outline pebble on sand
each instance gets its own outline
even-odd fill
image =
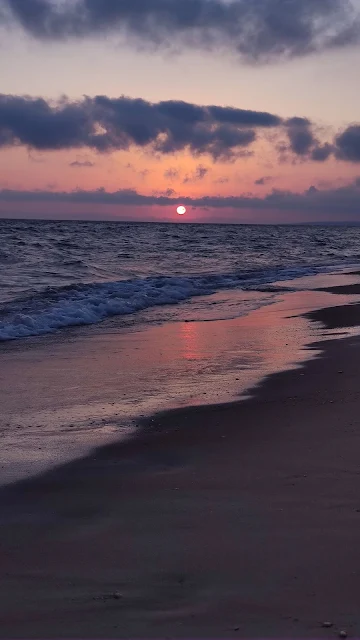
[[[333,625],[333,623],[329,621],[326,621],[322,623],[322,627],[325,628],[331,628]]]
[[[347,638],[347,634],[346,630],[341,630],[339,633],[339,638]]]

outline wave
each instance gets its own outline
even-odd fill
[[[12,264],[18,261],[15,255],[9,251],[7,251],[4,249],[0,249],[0,265],[3,264],[5,265]]]
[[[64,328],[98,323],[112,316],[124,316],[156,306],[176,304],[194,297],[209,295],[223,289],[263,290],[264,286],[276,281],[292,279],[326,270],[322,268],[303,267],[296,269],[274,269],[270,271],[221,274],[181,277],[168,276],[141,278],[131,280],[69,286],[60,288],[49,288],[31,298],[20,300],[2,309],[0,324],[0,341],[3,341],[52,333]]]

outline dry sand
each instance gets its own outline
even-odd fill
[[[33,480],[0,490],[0,534],[0,637],[52,638],[101,637],[332,637],[345,628],[350,636],[360,636],[360,385],[360,340],[354,337],[322,343],[323,354],[309,362],[303,369],[270,376],[252,399],[239,404],[179,410],[156,417],[135,441],[98,450],[94,455]],[[360,306],[350,306],[317,313],[313,317],[332,327],[360,324]],[[326,620],[334,624],[330,629],[321,627]]]

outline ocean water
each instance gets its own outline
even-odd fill
[[[0,485],[34,475],[92,452],[97,447],[135,435],[142,418],[170,408],[227,402],[245,398],[267,375],[299,366],[318,352],[306,349],[308,344],[329,338],[326,330],[309,322],[303,314],[311,309],[349,303],[349,297],[319,291],[319,287],[360,281],[357,275],[345,272],[359,270],[360,227],[251,226],[20,221],[0,221]]]
[[[1,220],[0,225],[0,340],[5,341],[63,331],[70,327],[93,324],[99,331],[107,320],[131,323],[177,319],[186,310],[186,317],[199,320],[225,317],[230,312],[219,301],[211,316],[209,297],[217,292],[235,290],[244,292],[243,298],[237,294],[236,307],[231,309],[231,314],[240,315],[269,302],[269,294],[277,292],[273,283],[356,265],[360,262],[360,227],[350,227],[161,224],[25,221]]]

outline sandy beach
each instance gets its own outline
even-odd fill
[[[137,431],[140,419],[161,411],[197,405],[229,403],[242,397],[268,375],[298,366],[313,354],[307,348],[307,343],[327,338],[326,332],[320,331],[303,315],[311,310],[324,308],[330,304],[344,305],[350,297],[303,288],[297,291],[268,294],[273,302],[244,315],[236,316],[238,298],[243,298],[243,292],[229,292],[198,300],[198,304],[209,307],[211,315],[220,306],[220,318],[209,321],[179,321],[145,324],[137,328],[119,327],[104,323],[98,330],[78,329],[28,340],[3,342],[0,347],[0,442],[0,485],[29,477],[88,454],[96,447],[120,441]],[[353,282],[355,277],[342,274],[305,278],[300,285],[309,288],[315,284]]]
[[[360,383],[360,0],[0,0],[0,640],[171,640],[360,639]]]
[[[357,541],[360,528],[359,413],[359,337],[349,337],[312,346],[323,351],[301,368],[269,376],[250,400],[226,405],[187,408],[160,414],[147,423],[135,439],[99,449],[90,456],[53,470],[35,479],[2,488],[0,495],[1,512],[0,628],[2,637],[30,638],[91,637],[330,637],[345,629],[350,636],[360,635],[358,596],[360,588],[360,548]],[[314,312],[312,318],[331,328],[360,323],[360,304],[351,305],[336,307]],[[323,622],[331,622],[332,628],[323,628]]]

